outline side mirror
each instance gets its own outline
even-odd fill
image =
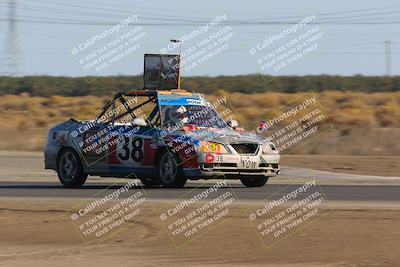
[[[230,127],[235,128],[239,126],[238,122],[235,120],[228,120],[227,123]]]
[[[147,124],[144,119],[140,118],[134,118],[132,121],[132,125],[141,126],[147,126]]]

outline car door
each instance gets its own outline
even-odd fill
[[[82,147],[81,149],[84,162],[86,168],[89,173],[94,173],[99,174],[103,173],[108,172],[108,168],[107,155],[108,151],[107,146],[107,124],[98,124],[88,129],[82,133]]]
[[[153,136],[157,133],[156,129],[147,126],[127,125],[116,125],[115,127],[113,136],[109,139],[109,148],[108,161],[110,173],[120,176],[134,175],[139,176],[149,174],[154,174],[155,170],[154,158],[156,150],[152,144]]]

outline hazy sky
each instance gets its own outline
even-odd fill
[[[213,39],[219,41],[221,45],[213,48],[198,58],[217,50],[212,56],[197,62],[197,65],[182,71],[184,76],[203,75],[213,76],[258,73],[277,75],[333,74],[346,75],[360,74],[367,75],[385,75],[385,40],[391,40],[392,74],[400,75],[400,2],[395,0],[383,0],[309,1],[305,0],[287,1],[245,1],[223,0],[182,1],[82,0],[15,0],[15,28],[13,32],[18,39],[11,48],[8,42],[14,38],[9,32],[9,1],[0,0],[0,49],[2,56],[1,73],[8,71],[10,63],[17,62],[17,74],[22,75],[58,75],[73,76],[96,75],[136,75],[143,72],[143,53],[159,53],[161,49],[167,47],[171,38],[175,38],[198,31],[202,26],[220,16],[226,19],[182,44],[184,50],[198,45],[196,52],[205,51],[199,42],[212,39],[214,33],[222,34]],[[302,52],[306,47],[298,51],[304,54],[280,70],[262,69],[258,63],[259,59],[303,35],[303,34],[319,25],[320,36],[313,40],[313,47],[307,52]],[[138,26],[142,27],[131,37],[140,36],[132,44],[136,47],[97,72],[94,68],[85,68],[78,61]],[[315,19],[295,33],[285,36],[254,55],[249,54],[249,50],[273,35],[281,33],[308,15],[315,15]],[[119,32],[110,34],[100,41],[74,56],[70,51],[94,36],[105,32],[128,17],[133,18],[137,14],[137,19],[128,26],[124,26]],[[10,57],[10,49],[14,49],[14,57]]]

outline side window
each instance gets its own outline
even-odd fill
[[[114,116],[115,118],[114,123],[118,125],[139,126],[144,127],[148,126],[147,119],[152,111],[155,109],[156,104],[149,100],[148,96],[125,96],[125,106],[121,101],[116,101],[114,109]],[[133,112],[128,112],[127,107]]]

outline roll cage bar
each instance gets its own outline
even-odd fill
[[[117,116],[113,116],[110,120],[104,122],[106,123],[112,123],[121,118],[129,114],[134,120],[136,117],[134,111],[147,104],[151,102],[157,103],[153,110],[151,112],[146,120],[150,126],[152,120],[156,117],[155,123],[157,123],[160,119],[159,105],[157,104],[158,94],[177,94],[185,96],[192,96],[193,94],[182,89],[180,90],[165,90],[161,91],[153,90],[137,90],[126,92],[119,92],[114,95],[111,100],[104,105],[101,112],[96,118],[97,120],[101,118],[107,111],[111,107],[114,109],[117,101],[121,102],[122,105],[125,109],[127,111]],[[125,98],[126,96],[148,97],[148,100],[134,107],[129,106],[129,105]]]
[[[114,95],[111,100],[104,105],[101,112],[96,118],[97,120],[101,118],[112,106],[113,110],[117,101],[119,101],[125,109],[126,111],[121,114],[117,116],[113,116],[110,120],[103,122],[106,123],[111,123],[127,115],[131,115],[132,119],[136,118],[134,111],[147,104],[151,102],[156,103],[157,99],[157,91],[153,90],[137,90],[139,91],[119,92]],[[134,107],[129,106],[129,105],[125,98],[128,96],[148,97],[148,100],[145,101]],[[146,120],[149,124],[155,116],[159,113],[158,104],[157,104],[152,111]]]

